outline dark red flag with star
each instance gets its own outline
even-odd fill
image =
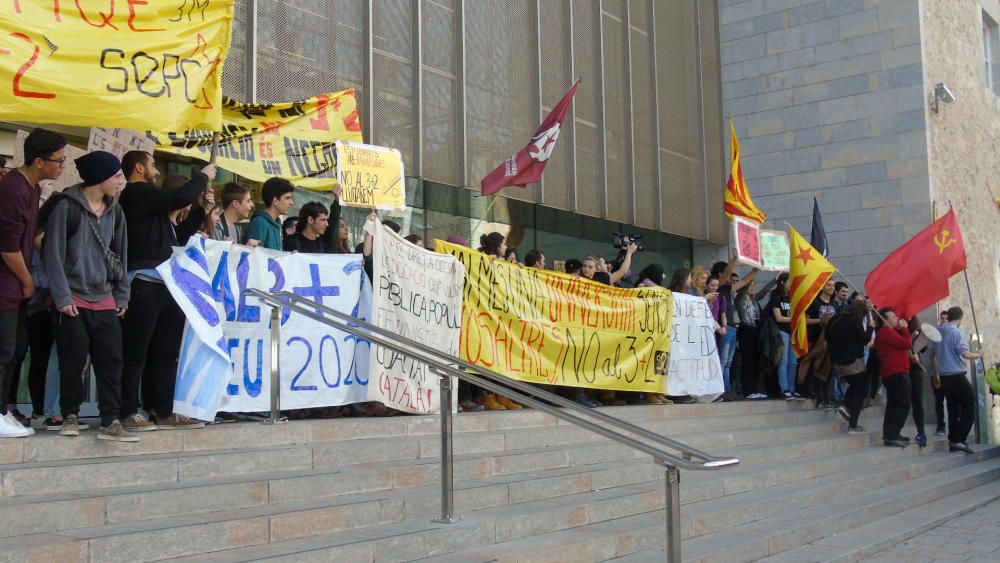
[[[577,80],[569,90],[543,121],[529,143],[517,153],[511,156],[481,180],[482,196],[492,195],[509,185],[524,188],[529,184],[540,181],[560,133],[561,127],[579,85]]]

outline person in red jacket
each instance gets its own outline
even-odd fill
[[[887,401],[883,425],[883,441],[885,446],[904,447],[909,446],[910,438],[899,435],[909,414],[911,396],[909,372],[912,353],[912,343],[909,333],[906,320],[899,318],[892,308],[882,308],[880,312],[879,326],[874,347],[880,361],[880,375],[887,392]]]

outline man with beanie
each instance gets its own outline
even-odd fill
[[[63,422],[60,436],[79,436],[78,415],[84,392],[81,376],[89,353],[96,376],[100,422],[97,439],[124,442],[138,442],[138,437],[126,431],[119,421],[123,356],[120,317],[125,314],[129,299],[129,281],[124,271],[123,259],[127,251],[127,232],[124,213],[114,197],[125,184],[120,162],[112,153],[96,151],[74,160],[83,183],[68,188],[53,206],[46,222],[46,233],[42,253],[42,263],[56,311],[54,333],[60,365],[60,406]]]
[[[17,422],[9,411],[7,401],[11,380],[19,375],[15,368],[16,359],[23,356],[27,345],[25,302],[36,293],[30,267],[33,254],[33,243],[37,228],[40,194],[39,183],[44,180],[53,180],[59,177],[64,167],[66,141],[62,135],[42,129],[34,129],[24,141],[24,164],[15,170],[8,171],[0,180],[0,191],[3,195],[3,203],[0,207],[0,415],[0,438],[15,438],[29,436],[34,432]]]
[[[279,217],[286,215],[294,204],[294,186],[286,179],[278,177],[271,177],[263,184],[261,193],[265,209],[257,211],[251,219],[247,234],[247,244],[280,251],[283,247],[283,231]]]
[[[170,213],[198,203],[199,198],[206,192],[218,169],[215,164],[207,164],[179,189],[165,189],[155,186],[159,175],[153,155],[143,151],[130,151],[123,156],[122,170],[128,181],[119,202],[127,220],[128,244],[127,269],[131,284],[131,300],[123,324],[124,360],[120,420],[126,430],[136,432],[160,429],[199,428],[204,424],[173,413],[173,400],[176,377],[176,362],[179,354],[186,319],[155,268],[170,258],[173,246],[179,246],[176,232],[170,218]],[[140,414],[140,382],[150,403],[142,405],[154,418],[155,425]]]

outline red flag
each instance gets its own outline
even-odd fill
[[[890,255],[869,274],[865,284],[866,291],[877,306],[894,308],[899,316],[907,319],[945,298],[949,295],[949,278],[966,269],[967,259],[963,238],[955,211],[951,210]]]
[[[505,187],[513,185],[523,188],[530,184],[540,180],[552,153],[560,132],[562,123],[565,118],[579,84],[578,80],[569,90],[543,121],[529,143],[516,154],[512,156],[481,180],[482,196],[492,195]]]

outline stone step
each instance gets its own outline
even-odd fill
[[[852,516],[863,522],[870,518],[868,510],[890,515],[900,507],[922,504],[925,499],[938,499],[974,485],[988,482],[1000,473],[1000,460],[991,459],[984,462],[971,462],[941,471],[934,471],[917,479],[871,489],[834,501],[820,501],[806,509],[795,510],[767,519],[685,540],[683,547],[684,560],[709,562],[754,561],[766,556],[768,546],[768,530],[785,530],[777,534],[787,538],[816,529],[813,523],[818,517],[850,526]],[[419,560],[423,563],[474,563],[479,562],[516,563],[593,562],[611,560],[620,563],[659,563],[666,560],[664,516],[662,510],[524,538],[520,540],[466,550]],[[694,507],[686,505],[682,507],[682,530],[687,531],[692,519],[686,515]],[[773,504],[781,504],[786,497],[775,494]],[[947,458],[957,454],[935,453],[932,457]],[[807,558],[790,558],[786,561],[815,561]],[[781,521],[781,527],[770,527],[773,521]],[[224,561],[242,561],[250,559],[230,558]],[[738,499],[740,494],[726,499]]]
[[[846,563],[873,555],[977,509],[1000,498],[1000,482],[994,482],[955,494],[916,508],[876,521],[764,559],[761,563]]]
[[[10,523],[0,533],[0,537],[86,527],[256,506],[422,486],[431,506],[435,506],[438,490],[439,471],[426,471],[418,482],[411,473],[393,475],[392,470],[403,471],[406,466],[391,468],[375,465],[328,472],[284,472],[233,477],[222,481],[208,480],[105,489],[91,491],[15,497],[0,499],[0,520]],[[804,457],[767,456],[768,462],[759,464],[745,463],[722,474],[691,472],[685,480],[685,499],[705,499],[837,472],[856,464],[884,462],[904,454],[906,450],[856,449],[849,456],[834,448],[823,448],[821,452]],[[663,469],[647,458],[603,464],[581,465],[533,472],[526,477],[520,474],[487,477],[472,481],[474,475],[463,475],[456,484],[458,489],[501,484],[506,487],[507,503],[516,503],[662,479]],[[867,444],[858,437],[843,437],[858,449]],[[752,445],[734,450],[734,456],[761,448]],[[212,498],[210,506],[203,501]]]
[[[349,543],[354,550],[360,533],[380,532],[367,541],[372,543],[378,560],[405,560],[497,542],[511,541],[538,534],[657,511],[663,506],[662,482],[651,482],[514,505],[504,505],[502,485],[477,487],[475,503],[494,507],[470,512],[462,522],[444,528],[422,527],[436,507],[436,498],[428,496],[422,505],[417,490],[395,492],[389,496],[302,502],[144,522],[65,531],[51,535],[63,542],[88,542],[91,555],[101,561],[147,561],[157,557],[192,555],[235,548],[256,543],[295,543],[302,536],[324,537],[341,547]],[[949,470],[967,461],[962,457],[931,453],[926,461],[915,465],[906,460],[898,460],[820,487],[822,495],[811,494],[812,483],[778,487],[766,498],[749,493],[732,495],[732,503],[695,502],[685,506],[681,529],[698,535],[698,519],[714,522],[716,513],[738,524],[729,505],[736,503],[748,522],[767,507],[794,509],[806,498],[825,503],[840,497],[836,490],[862,491],[888,487],[896,480]],[[0,552],[14,551],[25,537],[0,542]],[[248,532],[233,539],[233,530],[265,530],[264,534]],[[178,537],[188,538],[187,542],[176,543]]]
[[[65,459],[0,466],[0,496],[13,496],[180,482],[196,479],[220,478],[288,470],[331,469],[369,463],[429,461],[438,456],[439,446],[431,448],[436,455],[421,455],[420,443],[408,438],[372,438],[340,442],[179,453],[167,453],[84,459]],[[507,435],[502,433],[474,433],[455,437],[455,452],[474,471],[482,472],[485,462],[491,474],[519,472],[588,462],[599,463],[616,459],[645,457],[641,453],[589,433],[580,435],[581,442],[573,442],[556,447],[536,447],[529,449],[506,449]],[[710,447],[721,453],[725,448],[748,444],[785,441],[827,435],[842,425],[823,415],[812,415],[805,420],[819,420],[771,428],[747,428],[735,430],[693,432],[678,437],[693,447]],[[48,441],[55,443],[73,442],[79,439],[57,437]],[[536,430],[516,430],[517,437],[528,433],[545,434]],[[178,433],[211,433],[214,429],[173,432]]]
[[[248,422],[220,425],[198,430],[157,431],[143,434],[140,444],[126,444],[92,440],[93,432],[85,431],[77,440],[60,437],[53,432],[41,432],[23,440],[0,440],[0,464],[10,464],[45,461],[133,456],[137,455],[191,452],[256,447],[414,436],[430,437],[440,433],[440,419],[436,416],[401,416],[389,418],[353,418],[299,421],[274,426]],[[737,403],[721,403],[655,406],[602,407],[602,411],[631,422],[651,420],[675,421],[693,418],[719,418],[738,427],[740,419],[757,414],[780,414],[808,410],[802,402],[766,401],[744,401]],[[464,413],[454,417],[454,429],[457,434],[472,432],[501,432],[515,429],[574,426],[536,410]]]

